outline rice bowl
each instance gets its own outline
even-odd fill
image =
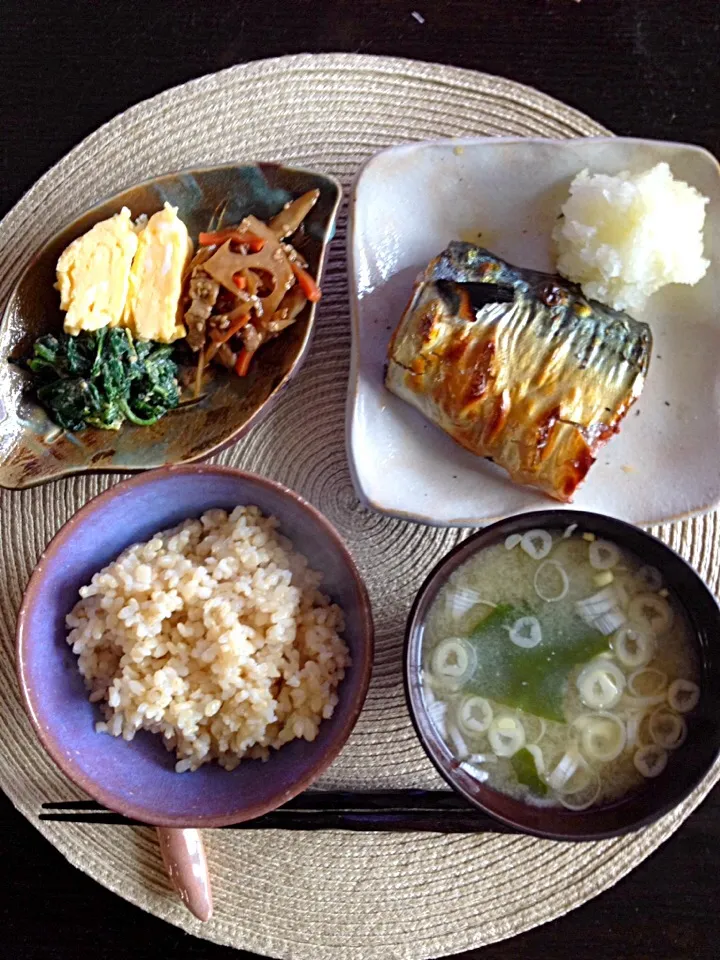
[[[322,578],[277,530],[278,521],[253,506],[237,506],[230,514],[217,508],[153,536],[149,541],[131,546],[80,589],[80,600],[67,617],[68,637],[92,700],[100,705],[104,718],[96,729],[131,741],[140,728],[162,735],[166,747],[177,754],[176,772],[186,772],[214,759],[230,771],[245,757],[267,759],[270,751],[296,738],[314,741],[322,721],[331,717],[338,701],[337,688],[350,662],[348,649],[339,635],[343,628],[343,612],[317,589]]]
[[[42,555],[26,588],[17,626],[17,670],[26,710],[39,739],[59,768],[80,790],[111,811],[145,824],[181,828],[220,827],[256,818],[283,804],[313,784],[338,756],[355,726],[366,697],[372,669],[373,647],[372,614],[367,590],[350,553],[333,525],[303,497],[273,480],[232,468],[204,464],[167,467],[118,482],[86,504],[61,528]],[[267,761],[246,757],[230,772],[216,762],[204,762],[189,776],[176,773],[177,753],[166,749],[163,736],[140,728],[131,741],[96,731],[98,721],[105,722],[98,701],[93,703],[68,639],[67,617],[78,601],[80,589],[135,544],[151,542],[157,531],[167,530],[218,508],[230,514],[238,504],[255,504],[265,517],[277,517],[283,535],[301,549],[312,569],[323,573],[322,589],[343,611],[342,639],[352,660],[335,691],[339,699],[330,718],[323,720],[313,741],[297,736],[278,749],[270,747]]]

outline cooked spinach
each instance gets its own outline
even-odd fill
[[[171,409],[177,407],[180,399],[176,365],[172,358],[173,347],[150,341],[135,340],[127,329],[103,328],[95,332],[83,332],[76,336],[47,334],[35,340],[32,357],[23,364],[33,373],[38,399],[58,425],[69,431],[79,431],[89,426],[117,430],[125,420],[140,426],[152,425]]]

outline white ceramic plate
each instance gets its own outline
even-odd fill
[[[635,316],[650,323],[655,343],[645,390],[622,425],[620,434],[607,443],[572,505],[643,524],[670,521],[704,510],[720,502],[720,211],[720,166],[708,152],[694,146],[646,140],[606,138],[561,141],[524,139],[483,138],[414,144],[389,149],[373,157],[359,173],[353,196],[349,240],[353,322],[353,347],[347,411],[348,456],[357,493],[366,505],[385,513],[437,525],[479,525],[522,510],[546,508],[554,502],[540,493],[513,484],[500,468],[467,452],[383,386],[387,343],[408,301],[416,274],[454,238],[476,242],[518,266],[553,271],[550,234],[571,180],[585,166],[596,172],[640,171],[667,160],[675,176],[689,182],[708,197],[704,253],[713,262],[705,278],[693,288],[673,284],[650,299],[644,313]]]

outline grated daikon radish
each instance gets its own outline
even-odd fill
[[[586,297],[597,300],[619,310],[635,311],[643,307],[648,297],[669,283],[696,284],[705,274],[710,263],[703,255],[703,231],[707,198],[683,181],[675,180],[667,163],[660,163],[652,168],[636,174],[626,171],[614,176],[584,170],[571,182],[569,198],[561,207],[562,215],[553,232],[558,254],[557,268],[562,275],[580,284]]]

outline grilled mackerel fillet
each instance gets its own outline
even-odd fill
[[[595,461],[599,448],[618,432],[621,421],[642,390],[651,357],[652,337],[648,325],[583,297],[578,287],[558,277],[512,266],[479,246],[455,241],[429,264],[419,281],[389,345],[386,387],[415,407],[473,454],[493,460],[508,472],[513,481],[538,488],[559,501],[569,501]]]

